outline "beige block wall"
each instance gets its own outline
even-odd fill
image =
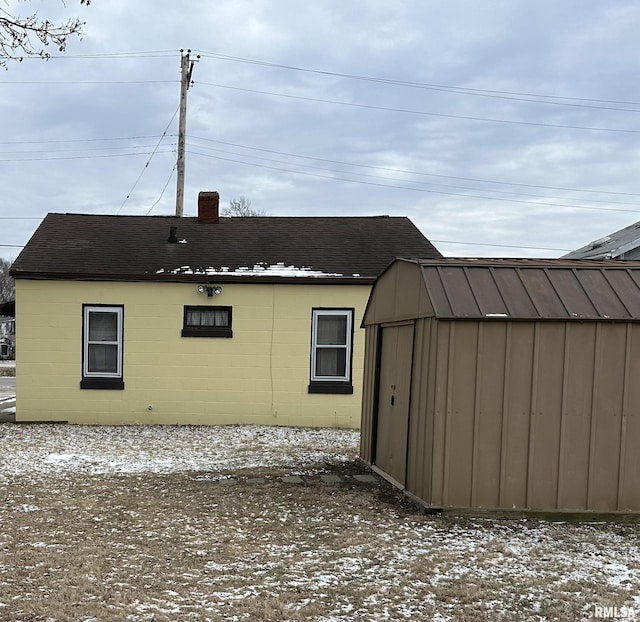
[[[16,281],[17,325],[17,421],[63,420],[72,423],[99,424],[255,424],[359,428],[364,349],[364,331],[359,328],[370,286],[223,284],[223,294],[210,298],[197,292],[196,284]],[[308,394],[311,315],[313,307],[354,308],[353,395]],[[82,304],[124,305],[124,390],[80,390],[82,351]],[[232,306],[233,338],[181,337],[184,305],[209,305]]]

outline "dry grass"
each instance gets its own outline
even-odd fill
[[[16,371],[15,366],[0,366],[0,376],[7,377],[15,377],[16,375]]]
[[[570,621],[591,620],[595,606],[634,606],[640,618],[640,527],[636,524],[569,524],[528,521],[471,520],[424,516],[386,483],[363,485],[350,478],[339,484],[326,484],[315,474],[319,471],[353,474],[363,471],[355,456],[359,437],[356,432],[248,426],[211,427],[181,426],[100,427],[2,424],[0,428],[0,620],[16,622],[217,620],[350,622],[354,620]],[[283,483],[278,476],[294,473],[313,474],[301,485]],[[229,474],[240,481],[229,485]]]
[[[254,469],[239,472],[243,476],[268,476],[264,482],[224,484],[207,471],[173,474],[18,476],[0,481],[0,620],[155,620],[294,620],[588,620],[595,604],[623,605],[640,594],[640,533],[637,525],[577,525],[511,521],[467,520],[424,516],[384,483],[372,487],[354,483],[327,485],[314,476],[304,485],[283,484],[274,476],[282,470]],[[359,470],[356,463],[335,466],[339,470]]]

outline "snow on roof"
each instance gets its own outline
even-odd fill
[[[251,268],[247,266],[241,266],[234,269],[233,270],[226,266],[221,266],[220,268],[210,267],[205,268],[201,267],[193,268],[189,266],[183,266],[172,269],[168,269],[162,268],[156,271],[156,274],[176,274],[212,276],[221,275],[254,276],[306,277],[340,277],[345,275],[338,273],[327,273],[306,267],[299,267],[291,265],[287,265],[283,262],[268,265],[264,262],[260,262]],[[354,274],[353,277],[359,277],[359,274]]]

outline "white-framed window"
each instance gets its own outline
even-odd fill
[[[353,326],[353,309],[327,309],[317,308],[312,310],[311,349],[310,379],[309,392],[316,393],[353,393],[351,370],[352,362]]]
[[[182,337],[232,337],[232,308],[228,306],[185,306],[184,311]]]
[[[87,388],[106,389],[111,388],[120,389],[124,388],[123,377],[123,324],[124,308],[120,306],[98,305],[83,305],[83,370],[81,388]]]

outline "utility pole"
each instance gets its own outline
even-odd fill
[[[194,65],[200,57],[199,54],[195,60],[190,60],[190,49],[186,53],[181,49],[181,87],[179,117],[178,148],[177,169],[176,216],[181,217],[183,214],[184,194],[185,172],[185,149],[186,127],[187,97],[187,92],[191,84],[191,78]]]

